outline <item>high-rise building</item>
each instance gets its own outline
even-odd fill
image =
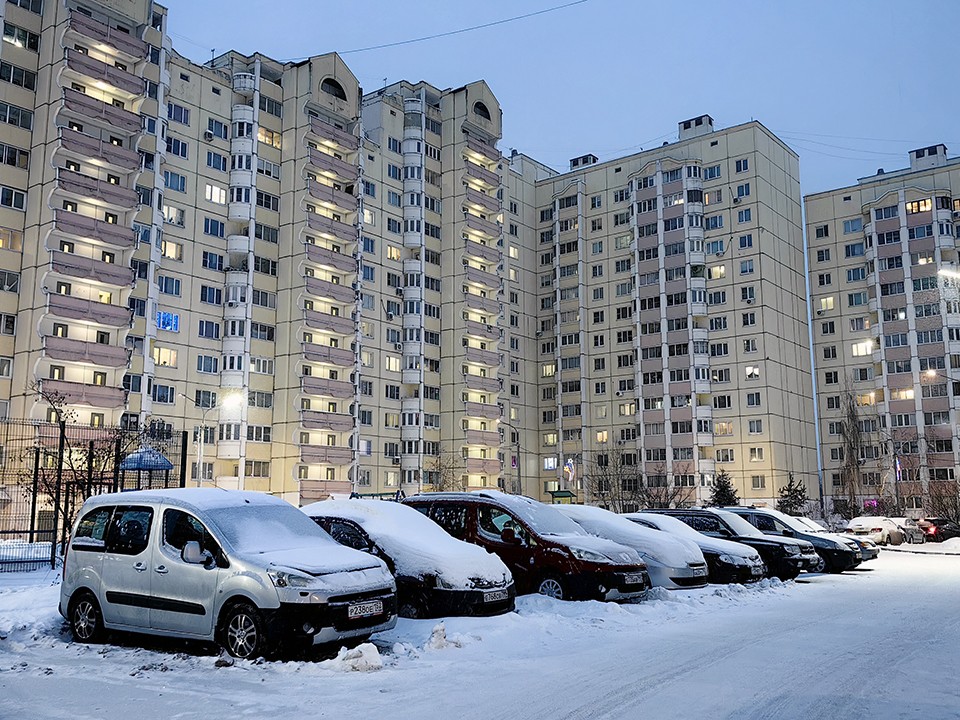
[[[855,185],[806,196],[805,201],[820,439],[823,456],[825,493],[844,511],[860,512],[864,506],[892,514],[895,509],[921,514],[944,492],[956,499],[955,472],[959,449],[954,436],[960,393],[960,332],[953,326],[960,311],[955,220],[960,212],[960,162],[949,159],[944,144],[911,151],[909,167],[859,179]]]
[[[347,65],[334,53],[290,63],[231,51],[200,66],[172,51],[165,9],[149,1],[7,1],[0,57],[0,147],[5,168],[0,193],[0,394],[9,416],[42,419],[65,413],[74,423],[191,431],[191,479],[276,493],[297,502],[347,492],[388,494],[440,487],[500,487],[530,495],[606,502],[609,482],[664,488],[677,503],[703,496],[717,471],[727,470],[742,498],[770,501],[791,474],[816,488],[797,156],[757,121],[719,131],[707,115],[681,123],[677,143],[604,163],[587,154],[562,174],[518,152],[501,157],[501,109],[490,88],[481,80],[452,90],[402,81],[365,95]]]

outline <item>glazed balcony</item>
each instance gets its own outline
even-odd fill
[[[70,13],[69,24],[69,29],[87,38],[109,46],[118,52],[136,60],[140,60],[146,57],[148,52],[148,44],[130,34],[108,26],[92,18],[74,11]]]
[[[140,156],[137,152],[65,127],[60,127],[61,148],[83,158],[99,160],[104,163],[128,171],[134,171],[140,168]]]
[[[500,310],[500,303],[495,299],[482,297],[474,293],[465,293],[464,300],[468,308],[494,314],[499,314]]]
[[[483,244],[472,240],[465,240],[465,254],[469,256],[481,258],[490,262],[499,262],[501,258],[501,253],[498,247]]]
[[[134,190],[125,188],[119,185],[58,167],[58,186],[60,190],[87,199],[91,198],[99,200],[109,205],[130,211],[139,205],[139,197]]]
[[[304,316],[305,324],[312,329],[334,333],[342,335],[353,335],[356,331],[356,326],[355,322],[352,318],[332,315],[328,313],[312,310],[304,310]]]
[[[310,243],[305,244],[307,258],[311,261],[319,265],[334,268],[341,271],[357,273],[357,261],[353,256],[334,251],[324,247]]]
[[[356,182],[359,175],[359,168],[355,165],[313,148],[309,148],[309,158],[310,164],[322,172],[331,174],[348,182]]]
[[[41,391],[47,396],[54,396],[63,398],[63,402],[68,405],[86,405],[101,408],[115,409],[125,407],[127,400],[127,393],[124,389],[90,384],[48,379],[41,379]]]
[[[309,464],[320,464],[343,465],[352,463],[354,454],[352,448],[346,447],[317,445],[302,445],[300,448],[301,458],[301,462]]]
[[[305,278],[305,286],[308,293],[315,296],[332,299],[344,303],[353,303],[356,299],[356,291],[351,287],[338,284],[317,278],[309,276]]]
[[[304,343],[302,347],[303,356],[307,360],[313,362],[327,363],[341,367],[353,367],[356,362],[356,356],[353,351],[343,348],[338,348],[311,343]]]
[[[485,286],[490,289],[499,289],[501,286],[501,280],[497,275],[469,266],[464,266],[464,269],[467,281]]]
[[[139,115],[114,106],[70,88],[63,88],[64,107],[69,111],[81,117],[88,118],[101,122],[111,128],[129,133],[140,133],[142,128],[142,121]]]
[[[328,397],[345,398],[352,398],[355,393],[354,385],[350,382],[314,376],[303,376],[301,379],[301,386],[302,390],[305,394]]]
[[[496,458],[467,458],[465,461],[465,469],[468,474],[479,474],[492,475],[499,474],[501,470],[500,460]]]
[[[50,251],[51,259],[50,266],[53,271],[72,277],[84,279],[119,287],[133,285],[135,277],[133,269],[129,267],[112,263],[108,263],[95,258],[55,250]]]
[[[490,212],[499,213],[501,209],[500,201],[494,196],[488,195],[468,186],[465,189],[465,194],[464,203],[477,207]]]
[[[501,338],[500,330],[495,325],[485,324],[467,319],[465,330],[466,334],[472,336],[495,341],[499,341]]]
[[[239,72],[233,74],[232,80],[234,93],[249,95],[254,93],[256,89],[256,76],[252,73]]]
[[[301,424],[308,429],[318,429],[338,431],[349,431],[353,429],[354,425],[354,419],[352,415],[341,413],[325,412],[309,410],[301,410]]]
[[[358,229],[354,226],[341,222],[317,213],[307,212],[307,222],[311,230],[327,235],[345,242],[358,242]]]
[[[143,95],[145,91],[144,81],[132,74],[103,62],[71,48],[65,48],[67,68],[79,74],[99,82],[103,82],[112,87],[132,95]]]
[[[496,419],[501,417],[502,411],[499,405],[494,404],[464,401],[464,411],[467,416],[491,419]]]
[[[478,445],[492,447],[499,447],[501,443],[501,439],[499,433],[494,431],[487,431],[468,429],[466,431],[466,443],[472,445]]]
[[[467,161],[465,165],[466,176],[492,189],[500,186],[501,179],[499,175],[471,162]]]
[[[497,224],[468,213],[465,213],[465,223],[468,229],[486,236],[493,239],[498,239],[502,234],[502,227]]]
[[[357,197],[315,180],[308,180],[308,191],[311,197],[321,202],[329,204],[346,212],[357,212]]]
[[[466,140],[466,147],[470,150],[482,156],[492,162],[499,162],[502,156],[499,150],[492,146],[482,142],[474,137],[468,136]]]
[[[474,363],[490,367],[498,367],[500,363],[500,353],[472,347],[464,347],[464,357],[467,362]]]
[[[55,360],[84,363],[105,367],[119,368],[128,366],[130,355],[130,350],[124,347],[51,336],[44,336],[43,341],[44,356]]]
[[[92,238],[115,247],[126,249],[133,247],[136,243],[136,237],[132,228],[97,220],[91,217],[63,210],[55,210],[55,226],[57,230],[65,234],[82,238]]]
[[[359,148],[359,138],[317,117],[310,117],[311,133],[325,140],[331,141],[343,149],[349,152],[356,152]]]
[[[499,392],[501,389],[501,384],[499,379],[492,377],[484,377],[471,373],[467,373],[464,378],[466,387],[472,390],[488,392]]]
[[[48,309],[50,313],[58,317],[86,321],[112,327],[130,327],[132,320],[132,310],[128,308],[73,296],[56,294],[49,294],[48,299]]]
[[[250,238],[246,235],[229,235],[227,238],[227,250],[230,255],[247,255],[250,251]]]

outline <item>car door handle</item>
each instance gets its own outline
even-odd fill
[[[146,570],[146,565],[142,562],[138,562],[132,567],[138,572],[142,572]]]
[[[155,572],[159,574],[167,574],[168,571],[163,564],[155,568]]]

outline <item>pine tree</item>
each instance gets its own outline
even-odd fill
[[[779,511],[789,515],[798,515],[804,510],[809,500],[805,483],[801,481],[795,480],[793,473],[788,473],[788,484],[780,488],[779,493],[780,498],[777,502],[777,508]]]
[[[709,505],[720,507],[727,506],[734,506],[739,504],[739,498],[730,476],[725,470],[721,470],[714,478],[714,485],[711,494]]]

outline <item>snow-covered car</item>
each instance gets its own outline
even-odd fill
[[[913,518],[900,517],[889,518],[894,521],[902,531],[904,538],[904,542],[908,544],[920,544],[924,543],[926,539],[923,531],[919,526],[917,520]]]
[[[399,615],[409,617],[432,617],[448,615],[494,615],[514,610],[516,592],[511,572],[497,556],[475,545],[453,538],[437,524],[413,508],[392,501],[353,499],[321,501],[300,509],[343,545],[375,555],[385,561],[396,578]]]
[[[634,549],[590,535],[574,522],[551,506],[526,497],[489,490],[470,492],[441,492],[420,494],[407,498],[403,502],[423,513],[454,537],[488,549],[500,557],[513,574],[519,593],[537,592],[557,599],[583,599],[622,600],[641,597],[650,586],[650,578],[643,560]]]
[[[670,537],[637,525],[623,516],[598,507],[571,504],[555,506],[559,511],[571,519],[591,535],[610,540],[635,549],[645,562],[653,585],[670,589],[702,587],[708,583],[708,567],[700,550],[695,543],[683,539]]]
[[[854,542],[860,550],[863,562],[877,558],[880,553],[880,548],[871,538],[865,535],[859,535],[845,531],[843,531],[837,534]],[[832,532],[812,519],[804,517],[794,517],[796,521],[809,528],[812,533],[834,534]]]
[[[278,647],[305,646],[366,637],[396,624],[395,582],[383,560],[340,545],[299,510],[283,500],[261,493],[205,488],[113,492],[86,500],[74,525],[64,561],[59,610],[67,619],[76,642],[99,642],[108,630],[121,630],[217,642],[235,657],[248,658],[270,653]]]
[[[695,543],[701,551],[709,569],[709,580],[714,583],[747,583],[757,581],[764,577],[766,569],[758,552],[747,545],[733,541],[710,537],[695,530],[681,520],[667,515],[641,512],[642,513],[629,513],[623,516],[636,523],[677,537]]]
[[[869,538],[876,543],[882,545],[901,545],[904,541],[904,532],[896,522],[890,518],[878,516],[861,516],[849,521],[845,529],[845,533]]]

